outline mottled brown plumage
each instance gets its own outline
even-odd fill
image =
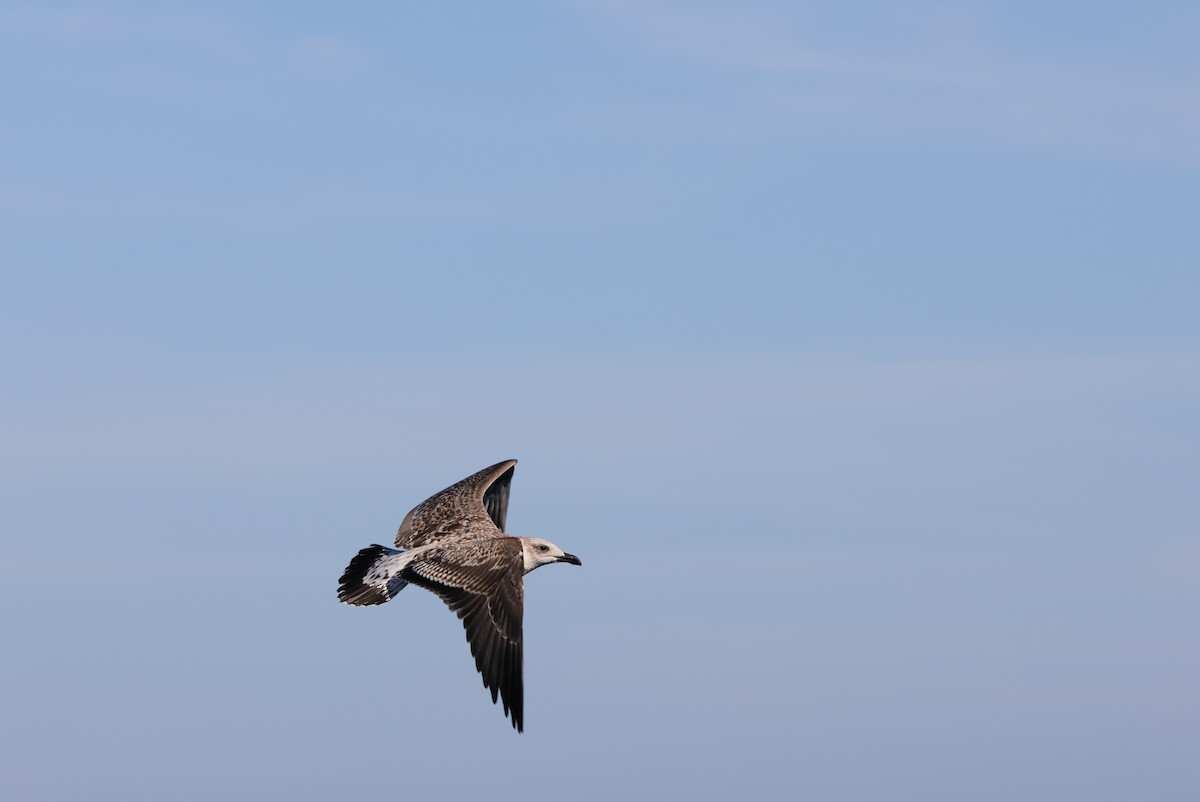
[[[479,471],[432,496],[411,510],[402,522],[393,542],[398,548],[411,549],[437,540],[469,536],[484,537],[502,537],[504,532],[510,486],[517,460],[507,460]]]
[[[495,703],[500,700],[515,729],[523,731],[523,651],[522,646],[523,574],[550,562],[581,562],[544,539],[508,536],[504,532],[509,492],[516,461],[510,460],[486,468],[427,499],[408,513],[398,530],[394,543],[400,550],[374,545],[358,552],[341,577],[338,595],[343,602],[355,605],[381,604],[391,599],[410,582],[436,593],[462,621],[479,672]]]

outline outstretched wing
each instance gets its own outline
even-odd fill
[[[410,511],[400,526],[394,541],[397,547],[408,549],[449,537],[501,537],[504,531],[510,486],[517,460],[507,460],[484,469],[432,496]]]
[[[405,580],[428,589],[439,595],[463,622],[470,647],[485,687],[489,689],[494,703],[500,700],[515,729],[523,732],[523,659],[522,636],[523,599],[523,560],[520,540],[503,537],[495,539],[486,538],[451,544],[409,564],[402,575]]]

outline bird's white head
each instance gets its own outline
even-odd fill
[[[524,563],[524,571],[527,573],[542,565],[558,562],[565,562],[581,566],[580,558],[565,552],[553,543],[539,538],[521,537]]]

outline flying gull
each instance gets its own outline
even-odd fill
[[[412,509],[402,521],[394,541],[397,550],[374,544],[358,552],[339,579],[338,599],[353,606],[385,604],[410,583],[435,592],[461,619],[484,686],[490,690],[494,704],[499,698],[516,731],[523,731],[523,575],[540,566],[558,561],[581,565],[579,558],[540,538],[508,536],[504,532],[510,487],[517,460],[507,460],[482,470],[436,494]]]

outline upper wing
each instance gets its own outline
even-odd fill
[[[432,496],[409,512],[400,526],[394,541],[396,546],[407,549],[432,542],[448,536],[460,537],[466,534],[485,537],[502,535],[505,524],[510,484],[517,460],[507,460],[484,469]]]
[[[451,544],[409,564],[402,574],[403,578],[437,593],[462,620],[478,670],[495,703],[499,698],[515,729],[523,732],[523,659],[522,636],[523,599],[523,563],[520,540],[505,537],[497,539],[482,539]]]
[[[516,460],[511,460],[500,464],[509,466],[485,487],[483,494],[483,503],[489,516],[501,532],[505,531],[506,516],[512,478],[515,471]]]

